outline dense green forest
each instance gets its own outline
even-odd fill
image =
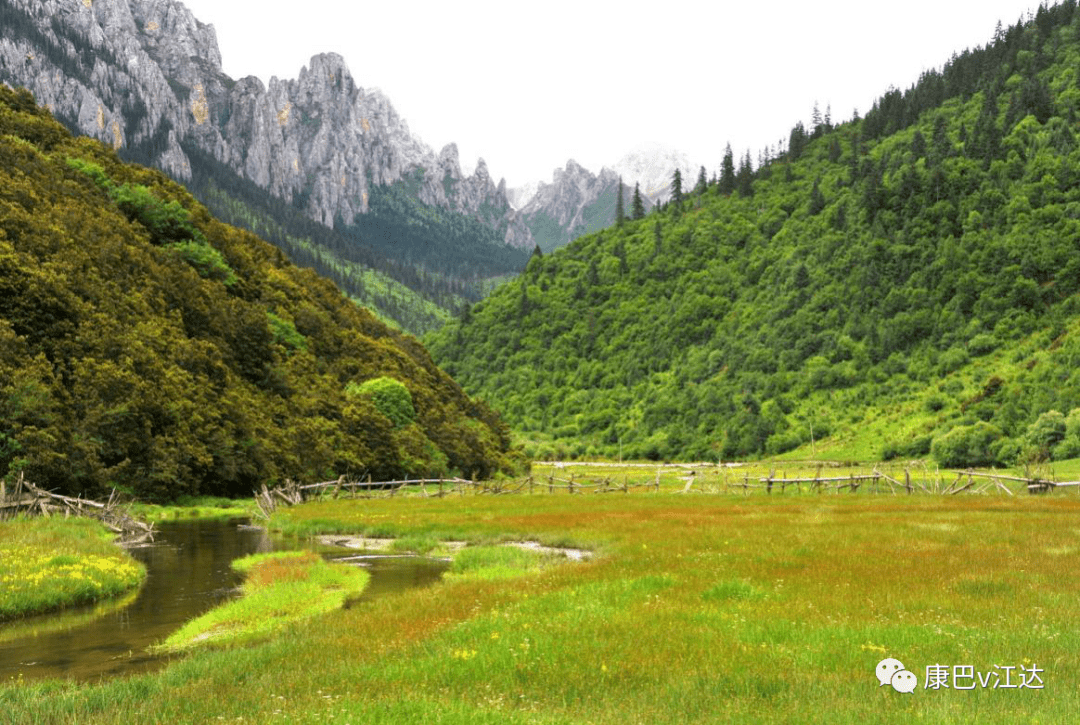
[[[420,334],[438,328],[466,305],[483,297],[475,282],[442,273],[426,271],[416,264],[384,254],[363,243],[354,230],[345,235],[340,228],[332,229],[312,220],[297,207],[282,203],[252,182],[242,178],[226,166],[194,146],[185,145],[185,152],[191,160],[192,176],[188,188],[221,221],[249,230],[283,250],[294,264],[313,269],[339,286],[349,297],[387,322],[413,334]],[[519,271],[524,265],[523,261],[516,266]]]
[[[332,283],[289,263],[282,252],[251,234],[219,222],[182,187],[156,171],[124,163],[97,141],[73,137],[27,93],[0,86],[0,477],[23,471],[39,485],[71,494],[98,495],[112,487],[152,501],[188,494],[247,495],[260,483],[284,479],[320,480],[344,474],[379,478],[410,473],[448,473],[487,476],[519,466],[504,423],[488,407],[467,397],[414,338],[394,331],[348,300]]]
[[[427,339],[434,357],[470,391],[488,400],[528,437],[534,454],[710,459],[782,454],[878,458],[934,456],[942,465],[1004,464],[1080,455],[1080,147],[1076,133],[1080,94],[1080,14],[1070,0],[998,32],[987,46],[957,54],[904,92],[890,88],[867,114],[836,125],[816,112],[810,125],[796,124],[785,147],[769,152],[759,166],[726,164],[721,176],[644,217],[579,239],[563,250],[532,259],[524,273]]]

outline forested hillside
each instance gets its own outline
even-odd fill
[[[294,264],[312,269],[335,283],[355,302],[368,309],[384,321],[416,335],[438,328],[467,304],[481,299],[483,295],[474,275],[456,276],[437,269],[436,265],[407,261],[392,248],[381,251],[361,237],[353,226],[328,227],[310,219],[297,206],[284,203],[195,147],[191,145],[185,149],[191,161],[192,177],[187,187],[219,220],[250,231],[281,249]],[[409,231],[417,235],[440,236],[442,231],[437,222],[412,226]],[[515,272],[523,268],[526,256],[519,250],[509,271]],[[150,157],[139,157],[130,150],[121,150],[122,156],[148,161]],[[469,224],[468,219],[447,215],[457,223]],[[490,274],[505,274],[508,270],[497,267]]]
[[[112,151],[87,138],[74,138],[35,103],[31,94],[0,87],[0,477],[23,471],[39,485],[67,493],[97,495],[113,486],[148,500],[168,500],[184,494],[247,495],[260,483],[284,479],[320,480],[342,474],[384,476],[455,471],[484,477],[516,465],[505,426],[491,409],[466,397],[414,338],[395,332],[352,303],[333,284],[287,262],[282,253],[253,235],[218,222],[182,188],[159,172],[122,163]]]
[[[532,259],[525,273],[428,339],[434,357],[470,391],[491,402],[531,439],[537,455],[602,454],[625,457],[723,459],[788,452],[862,458],[933,455],[944,465],[1003,464],[1080,454],[1080,274],[1080,149],[1076,132],[1080,93],[1080,14],[1071,0],[998,33],[986,47],[958,54],[906,91],[889,90],[865,116],[834,126],[816,115],[809,127],[796,123],[788,143],[756,169],[745,167],[638,220],[579,239],[564,250]]]

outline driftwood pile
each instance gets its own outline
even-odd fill
[[[134,518],[120,501],[114,489],[107,502],[103,503],[79,497],[74,498],[53,493],[40,488],[31,483],[21,473],[10,486],[0,479],[0,520],[7,520],[19,515],[30,516],[49,516],[53,515],[89,517],[99,520],[110,530],[119,535],[123,543],[130,544],[152,541],[154,533],[153,525]]]

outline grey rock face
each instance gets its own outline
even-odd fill
[[[616,206],[619,177],[617,173],[605,167],[596,176],[573,160],[569,160],[564,169],[555,169],[552,184],[541,182],[532,196],[518,212],[530,227],[541,248],[545,251],[562,246],[585,233],[608,226],[615,221]],[[625,214],[630,214],[633,185],[623,178],[623,191]]]
[[[424,202],[469,214],[497,228],[509,245],[532,248],[531,232],[508,202],[504,185],[494,184],[482,159],[473,176],[462,178],[456,147],[450,146],[437,155],[411,133],[383,93],[358,87],[343,59],[335,54],[317,54],[294,80],[271,79],[267,88],[254,76],[235,81],[223,73],[214,26],[201,23],[176,0],[12,0],[49,42],[50,48],[10,29],[0,29],[0,81],[28,87],[55,114],[77,124],[80,131],[120,148],[147,144],[155,164],[181,181],[191,179],[191,163],[180,144],[191,143],[286,202],[304,197],[307,215],[327,225],[367,212],[370,186],[392,184],[422,168],[424,179],[417,196]],[[81,61],[92,57],[92,67]]]

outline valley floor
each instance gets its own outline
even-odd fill
[[[926,496],[887,495],[691,496],[667,489],[603,495],[472,496],[313,502],[274,514],[275,527],[307,534],[341,533],[487,543],[523,539],[591,549],[593,559],[542,568],[510,578],[450,578],[440,585],[367,602],[288,628],[266,643],[181,658],[159,673],[97,684],[0,684],[0,710],[14,723],[269,722],[352,723],[596,723],[779,722],[843,723],[1064,722],[1080,709],[1079,581],[1073,575],[1080,498],[1074,494]],[[919,682],[911,694],[880,685],[875,670],[886,657],[901,661]],[[934,689],[928,675],[940,664],[952,679]]]

